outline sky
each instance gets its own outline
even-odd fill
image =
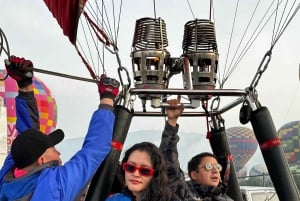
[[[90,78],[87,70],[72,45],[65,36],[43,1],[23,1],[12,0],[1,2],[0,27],[7,37],[11,54],[31,59],[36,67],[47,70],[81,77]],[[299,78],[299,67],[300,63],[299,50],[300,39],[299,14],[297,14],[273,49],[272,59],[262,76],[257,87],[259,101],[270,110],[275,127],[279,129],[282,125],[290,121],[299,120],[300,109],[297,105],[300,99]],[[64,130],[67,138],[83,137],[85,135],[92,112],[97,108],[99,97],[96,84],[92,83],[68,79],[39,73],[35,73],[50,89],[57,105],[58,113],[57,127]],[[242,36],[256,3],[251,0],[242,0],[237,15],[235,28],[231,38],[231,33],[236,1],[214,1],[214,18],[219,56],[219,69],[222,74],[224,67],[229,64]],[[195,18],[206,20],[209,16],[209,1],[189,0],[192,13],[186,0],[162,0],[156,2],[156,15],[163,18],[166,22],[169,45],[167,48],[175,58],[182,54],[181,46],[184,26],[186,22]],[[261,33],[224,86],[225,89],[244,89],[249,86],[265,53],[269,50],[271,42],[273,25],[272,20]],[[153,1],[146,0],[140,1],[137,8],[137,1],[129,0],[123,2],[123,8],[121,16],[118,44],[122,65],[126,67],[132,77],[132,70],[130,54],[133,35],[136,20],[143,17],[153,17]],[[164,123],[164,117],[134,117],[131,123],[129,133],[141,130],[162,130]],[[204,118],[188,117],[179,118],[180,130],[184,133],[192,132],[206,135],[206,124]],[[240,105],[222,115],[226,127],[241,126],[239,122],[239,113]],[[117,65],[114,57],[105,60],[107,75],[117,77]],[[254,25],[258,23],[260,18],[266,10],[270,0],[266,0],[258,6],[258,15],[253,19]],[[180,74],[170,82],[170,87],[180,87]],[[232,99],[228,98],[221,99],[221,106],[233,101],[236,97]],[[140,102],[137,97],[135,104],[140,111]],[[253,30],[255,26],[249,28],[249,33]],[[1,54],[1,60],[5,59],[5,55]],[[251,127],[249,123],[243,126]]]

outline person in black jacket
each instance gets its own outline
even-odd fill
[[[169,181],[171,189],[175,193],[179,200],[197,201],[201,200],[206,201],[233,201],[230,197],[226,195],[226,189],[221,180],[220,171],[222,170],[222,166],[218,163],[214,154],[208,152],[204,152],[196,155],[188,162],[188,173],[191,181],[186,181],[183,173],[180,167],[178,156],[177,144],[179,140],[178,132],[179,126],[177,123],[178,118],[182,113],[184,109],[184,105],[180,103],[180,96],[176,99],[168,100],[169,107],[166,108],[167,119],[162,136],[160,147],[166,161]]]

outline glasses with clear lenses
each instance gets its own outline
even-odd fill
[[[211,171],[213,168],[214,167],[219,171],[221,172],[222,170],[222,166],[221,165],[217,163],[218,164],[206,163],[205,164],[203,167],[208,171]]]
[[[139,173],[139,174],[143,176],[152,176],[154,173],[154,169],[153,169],[149,167],[141,166],[137,166],[133,164],[129,163],[125,163],[127,162],[123,163],[122,166],[123,170],[130,173],[134,173],[137,169]]]

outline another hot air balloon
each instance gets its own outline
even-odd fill
[[[226,133],[230,149],[233,156],[233,161],[237,172],[242,169],[249,160],[257,150],[258,144],[254,134],[252,130],[248,128],[244,127],[231,127],[233,128],[226,129]]]
[[[279,137],[286,157],[291,169],[294,171],[300,171],[300,125],[300,121],[293,121],[285,124],[279,129],[278,134]]]
[[[57,109],[55,99],[51,95],[51,93],[47,86],[40,80],[36,76],[33,79],[34,92],[37,102],[39,112],[40,120],[40,130],[46,134],[55,129],[57,121]],[[8,151],[12,141],[16,136],[16,130],[15,126],[16,120],[15,97],[18,93],[18,87],[16,81],[9,77],[3,81],[0,81],[0,95],[3,99],[7,112],[7,137]],[[0,77],[3,78],[6,74],[6,70],[0,70]]]

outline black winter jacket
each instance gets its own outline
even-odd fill
[[[160,150],[161,150],[166,160],[170,185],[172,190],[180,200],[187,201],[234,201],[230,197],[226,195],[225,191],[225,187],[222,183],[217,187],[211,187],[197,184],[192,181],[186,181],[185,179],[179,163],[178,156],[177,144],[179,140],[178,131],[179,126],[173,127],[166,122],[164,130],[162,134],[162,138],[160,146]]]

